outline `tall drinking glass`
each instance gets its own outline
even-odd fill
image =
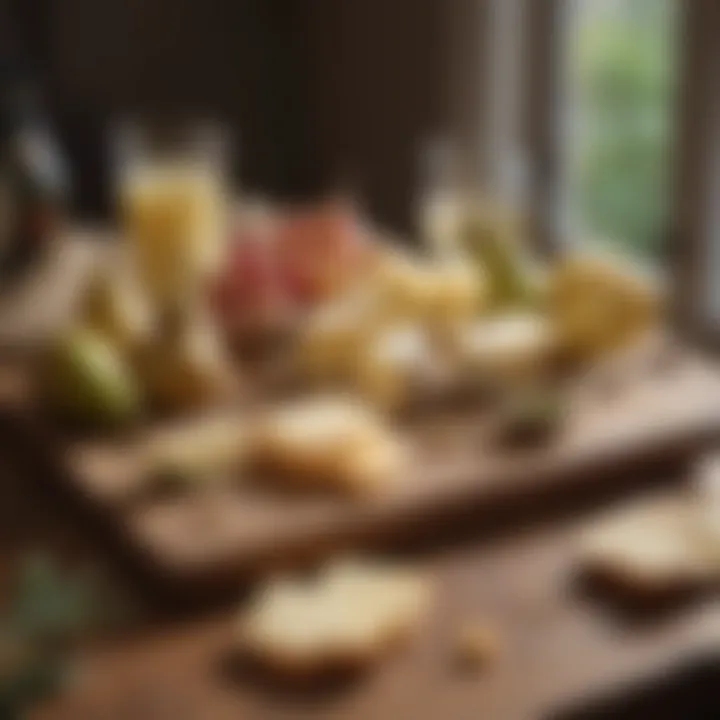
[[[226,236],[227,210],[224,164],[225,141],[218,127],[208,124],[177,124],[170,126],[136,125],[122,126],[116,137],[118,168],[118,192],[123,231],[128,242],[138,278],[149,299],[159,311],[193,302],[198,297],[209,274],[215,270],[222,254]]]

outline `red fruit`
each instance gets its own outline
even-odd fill
[[[287,283],[293,296],[304,302],[312,302],[325,299],[346,285],[355,273],[364,242],[364,237],[359,220],[352,205],[339,201],[325,203],[317,209],[296,213],[281,224],[278,235],[278,254],[282,276]]]
[[[236,240],[230,252],[223,272],[217,280],[213,294],[215,305],[224,322],[234,327],[243,324],[248,318],[255,322],[258,316],[272,314],[281,303],[282,293],[281,284],[271,244],[267,237],[246,235]]]

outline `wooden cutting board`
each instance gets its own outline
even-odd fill
[[[479,529],[536,503],[569,493],[584,494],[592,484],[634,481],[627,471],[637,464],[689,457],[720,433],[720,375],[705,361],[678,349],[660,363],[654,352],[640,348],[577,381],[565,429],[549,444],[533,451],[504,450],[493,438],[492,417],[479,408],[437,413],[418,418],[400,428],[414,448],[413,461],[397,484],[383,496],[366,503],[319,496],[284,496],[263,487],[262,478],[234,478],[230,484],[212,484],[194,493],[169,499],[138,500],[135,490],[142,477],[132,443],[73,438],[49,422],[41,408],[33,406],[31,376],[17,348],[34,346],[69,316],[81,279],[114,244],[97,242],[98,231],[90,230],[61,239],[31,283],[0,302],[0,340],[7,360],[0,362],[0,420],[20,456],[41,463],[42,473],[52,483],[71,492],[140,559],[155,578],[193,588],[237,582],[241,573],[265,569],[269,563],[289,561],[295,555],[322,551],[348,543],[381,543],[399,536],[414,535],[461,512],[472,512]],[[160,426],[147,428],[148,435],[163,430]]]
[[[284,495],[263,485],[263,478],[237,477],[172,497],[149,497],[135,492],[142,479],[136,449],[131,441],[70,438],[35,409],[23,387],[24,369],[9,364],[0,382],[6,392],[3,416],[19,450],[27,457],[43,458],[46,476],[81,498],[133,551],[159,580],[194,588],[237,582],[242,574],[266,569],[271,564],[349,544],[380,544],[422,531],[461,512],[473,511],[479,528],[492,523],[498,515],[556,496],[585,492],[592,484],[634,480],[629,471],[638,464],[688,458],[720,434],[720,375],[703,360],[677,350],[671,362],[658,362],[654,353],[637,351],[578,381],[572,391],[566,426],[549,444],[533,449],[511,449],[497,442],[492,426],[492,415],[480,408],[429,413],[399,427],[413,448],[411,464],[397,483],[381,496],[366,501],[316,495]],[[147,433],[162,430],[155,425]]]

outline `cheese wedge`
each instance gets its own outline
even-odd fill
[[[570,256],[557,264],[548,277],[547,294],[548,310],[557,328],[561,340],[569,353],[581,359],[591,359],[630,343],[656,324],[660,318],[662,301],[659,286],[618,260],[591,256]]]
[[[379,263],[376,279],[381,305],[390,321],[421,321],[439,323],[448,323],[471,318],[481,310],[487,298],[487,290],[482,271],[470,262],[460,257],[437,259],[432,260],[397,250],[387,250]]]
[[[278,408],[268,413],[254,433],[252,454],[258,464],[295,486],[328,488],[352,494],[365,494],[379,491],[397,479],[404,463],[405,455],[403,445],[372,409],[359,401],[343,396],[320,396],[301,400]]]

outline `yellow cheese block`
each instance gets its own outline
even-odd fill
[[[393,249],[386,252],[379,264],[376,280],[380,304],[389,320],[416,321],[447,324],[470,318],[481,310],[487,297],[486,287],[482,273],[466,259],[458,257],[431,260]]]
[[[432,295],[429,303],[428,312],[429,319],[435,323],[450,324],[471,319],[482,310],[487,299],[487,287],[482,272],[467,261],[459,258],[435,263],[430,270],[430,281],[433,285]]]
[[[436,289],[434,278],[430,270],[430,263],[422,258],[391,247],[383,253],[378,264],[375,281],[381,306],[387,317],[396,320],[419,320],[425,317],[434,300]]]
[[[383,321],[376,296],[370,293],[365,293],[334,302],[323,307],[309,319],[302,333],[299,348],[299,362],[302,373],[314,380],[341,381],[351,379],[357,356]]]
[[[657,285],[620,261],[588,256],[569,256],[560,262],[550,273],[547,291],[548,312],[555,323],[563,345],[570,354],[581,359],[590,359],[631,342],[657,323],[661,315],[661,294]]]
[[[328,395],[301,399],[270,411],[259,424],[251,441],[250,455],[258,463],[296,487],[316,487],[354,494],[367,494],[381,489],[396,479],[404,456],[403,446],[391,430],[370,407],[349,397]]]

